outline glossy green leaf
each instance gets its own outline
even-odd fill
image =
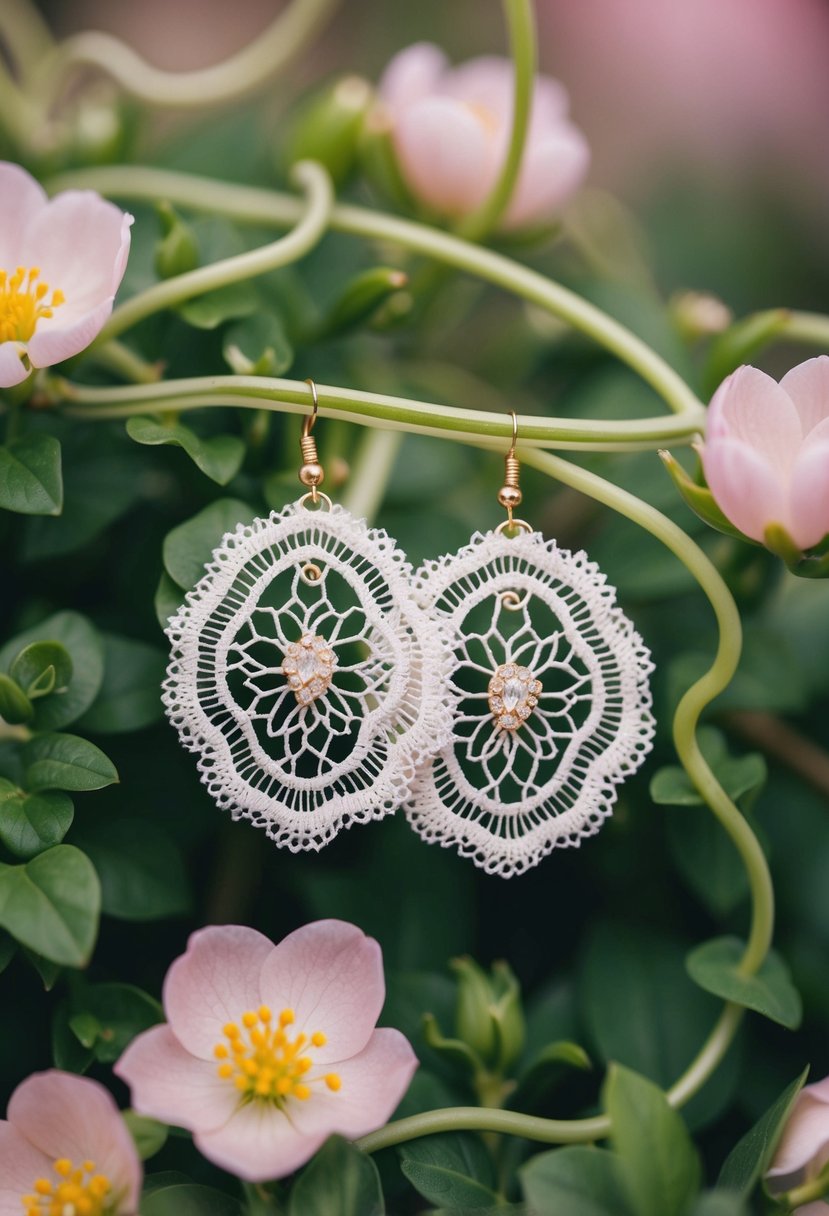
[[[492,1161],[481,1139],[472,1133],[461,1132],[457,1133],[443,1133],[412,1140],[398,1148],[402,1172],[421,1195],[435,1205],[450,1208],[489,1208],[498,1205],[498,1197],[495,1191],[495,1176]]]
[[[96,700],[79,722],[79,728],[94,733],[111,734],[137,731],[162,720],[161,688],[167,660],[164,652],[157,647],[113,635],[103,635],[105,662],[104,678]]]
[[[63,693],[71,681],[73,670],[72,660],[69,653],[61,643],[53,641],[33,642],[22,649],[11,663],[9,673],[30,700],[34,700],[54,692]]]
[[[606,1150],[583,1146],[574,1146],[541,1153],[531,1158],[519,1171],[522,1193],[533,1211],[564,1216],[632,1216],[624,1191],[618,1159]]]
[[[60,443],[53,436],[40,432],[31,432],[0,447],[0,508],[27,515],[60,515],[63,503],[63,487]]]
[[[0,673],[0,719],[11,725],[17,725],[27,723],[34,717],[34,706],[18,685],[10,676]]]
[[[548,1044],[530,1061],[520,1076],[515,1090],[510,1094],[508,1104],[511,1108],[522,1109],[537,1101],[548,1092],[565,1074],[566,1069],[590,1070],[592,1065],[589,1055],[579,1044],[568,1040],[560,1040]]]
[[[0,842],[17,857],[28,859],[61,842],[71,826],[74,814],[74,807],[71,799],[64,792],[52,791],[29,794],[4,778],[0,778]]]
[[[136,1035],[164,1020],[163,1008],[153,997],[132,985],[112,982],[85,985],[74,990],[71,1004],[70,1027],[85,1047],[92,1048],[98,1061],[107,1064],[114,1063]],[[80,1019],[86,1019],[83,1032]]]
[[[69,1024],[73,1015],[68,998],[58,1004],[52,1019],[51,1036],[52,1056],[55,1067],[64,1071],[82,1074],[90,1068],[94,1061],[94,1053],[91,1048],[84,1047]]]
[[[776,952],[770,952],[757,974],[749,976],[740,974],[738,967],[744,951],[744,943],[734,937],[722,937],[703,944],[690,953],[687,959],[688,974],[700,987],[724,999],[758,1012],[789,1029],[798,1029],[802,1015],[802,1003],[799,994],[792,984],[788,968]]]
[[[244,1216],[245,1209],[239,1200],[225,1193],[194,1183],[174,1183],[170,1185],[163,1185],[144,1194],[141,1201],[141,1216]]]
[[[140,819],[107,819],[77,830],[76,837],[95,865],[101,882],[103,910],[109,915],[132,921],[150,921],[183,914],[190,910],[192,903],[192,891],[179,848],[167,833],[155,823]]]
[[[122,1111],[122,1116],[134,1141],[139,1157],[142,1161],[152,1158],[166,1143],[169,1133],[169,1129],[166,1125],[146,1116],[139,1115],[133,1110]]]
[[[41,854],[24,865],[0,866],[0,928],[4,928],[18,941],[36,951],[52,962],[73,967],[83,967],[89,960],[97,934],[100,909],[100,886],[92,863],[77,847],[61,844]]]
[[[767,778],[767,766],[763,755],[755,753],[733,758],[728,752],[722,732],[706,726],[699,731],[700,750],[717,778],[731,799],[736,802],[761,788]],[[681,766],[667,766],[657,771],[651,781],[650,792],[653,801],[660,805],[697,806],[705,805],[705,801],[693,785],[686,771]]]
[[[798,1096],[808,1076],[809,1069],[807,1067],[783,1092],[765,1112],[758,1122],[744,1135],[731,1151],[723,1164],[717,1183],[718,1187],[737,1192],[746,1199],[770,1165]]]
[[[249,524],[255,517],[255,511],[243,502],[233,499],[220,499],[207,507],[191,519],[173,529],[164,540],[163,558],[166,571],[177,585],[185,590],[192,588],[204,574],[204,569],[225,533],[234,530],[238,524]]]
[[[377,1169],[372,1159],[358,1150],[355,1146],[338,1136],[331,1136],[300,1175],[292,1189],[288,1209],[288,1216],[384,1216],[385,1207]]]
[[[241,438],[227,435],[201,438],[187,426],[181,423],[167,425],[148,417],[133,417],[127,421],[127,432],[134,441],[145,446],[173,445],[182,448],[202,472],[219,485],[226,485],[238,472],[245,455],[245,445]]]
[[[51,992],[63,974],[65,969],[63,965],[53,962],[42,955],[24,946],[23,954],[27,961],[37,973],[41,980],[45,991]]]
[[[232,326],[225,333],[222,347],[224,359],[236,374],[278,377],[284,375],[294,362],[294,351],[279,317],[272,312],[259,312]]]
[[[35,714],[32,725],[38,730],[58,730],[70,724],[83,714],[93,702],[100,688],[104,673],[104,660],[102,643],[97,631],[86,618],[75,612],[59,612],[13,638],[0,650],[0,670],[6,671],[20,651],[34,642],[48,641],[60,643],[70,655],[73,671],[66,692],[43,698],[35,702]]]
[[[251,315],[261,307],[260,297],[255,287],[249,282],[231,283],[194,298],[179,306],[178,311],[185,321],[196,328],[204,330],[214,330],[225,321]]]
[[[681,1115],[669,1105],[662,1090],[647,1079],[615,1063],[610,1069],[603,1092],[605,1108],[611,1120],[611,1142],[618,1157],[623,1184],[630,1206],[637,1216],[686,1216],[687,1210],[700,1185],[701,1173],[699,1160]]]
[[[60,789],[74,791],[89,791],[103,788],[118,781],[118,774],[113,764],[97,746],[79,736],[57,733],[35,735],[24,747],[25,783],[28,790]]]

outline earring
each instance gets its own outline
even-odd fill
[[[173,648],[162,699],[183,745],[197,754],[200,777],[219,806],[238,818],[248,818],[279,844],[293,851],[322,848],[341,828],[385,816],[408,798],[418,768],[449,738],[451,727],[444,690],[448,652],[439,626],[412,600],[410,564],[386,532],[369,527],[318,489],[325,478],[312,432],[318,411],[317,387],[309,380],[314,408],[302,427],[300,479],[307,491],[297,502],[224,536],[200,580],[166,629]]]
[[[492,532],[475,535],[461,551],[426,563],[416,576],[417,601],[451,632],[452,657],[448,688],[454,722],[452,738],[423,770],[405,813],[424,840],[455,848],[487,872],[507,877],[523,873],[558,846],[576,846],[596,832],[611,812],[618,783],[635,771],[651,748],[654,730],[648,677],[654,666],[640,636],[616,603],[616,591],[584,553],[564,551],[512,514],[522,501],[517,453],[517,417],[512,411],[513,436],[505,461],[505,483],[497,497],[508,518]]]

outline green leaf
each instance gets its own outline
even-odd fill
[[[163,1008],[155,999],[135,986],[119,983],[101,983],[80,987],[73,993],[70,1026],[84,1046],[92,1048],[98,1061],[105,1064],[114,1063],[137,1035],[164,1020]],[[81,1034],[78,1019],[86,1019]]]
[[[31,949],[24,947],[23,954],[27,961],[37,973],[41,980],[45,991],[50,992],[64,972],[63,965],[54,963]]]
[[[159,648],[127,638],[111,635],[103,635],[105,662],[104,678],[97,699],[79,722],[80,728],[94,733],[111,734],[137,731],[162,719],[163,713],[160,695],[166,664],[166,655]]]
[[[399,1148],[402,1172],[421,1195],[434,1204],[449,1208],[490,1208],[498,1205],[499,1198],[494,1189],[495,1179],[491,1158],[480,1138],[471,1133],[443,1133],[410,1141]]]
[[[298,1178],[291,1192],[287,1216],[384,1216],[385,1207],[377,1169],[372,1159],[339,1136],[331,1136]]]
[[[806,1068],[800,1076],[793,1081],[766,1111],[760,1119],[741,1139],[732,1150],[722,1166],[717,1184],[720,1188],[736,1192],[743,1198],[748,1198],[757,1183],[769,1167],[799,1094],[807,1078],[810,1069]]]
[[[294,352],[280,318],[274,314],[260,312],[229,328],[224,336],[223,357],[236,374],[280,377],[286,373],[294,361]]]
[[[689,975],[701,988],[722,998],[758,1012],[789,1029],[798,1029],[802,1015],[802,1004],[799,994],[792,984],[788,969],[779,955],[771,951],[756,975],[747,976],[739,973],[738,968],[745,946],[737,937],[721,937],[703,944],[689,954],[686,963]]]
[[[208,1187],[192,1183],[176,1183],[160,1187],[143,1196],[141,1202],[141,1216],[244,1216],[246,1210],[239,1201],[231,1196]]]
[[[6,675],[0,673],[0,718],[10,725],[17,725],[29,722],[34,716],[34,707],[29,699],[19,687],[16,682]]]
[[[731,799],[736,802],[758,791],[767,779],[767,766],[763,755],[754,753],[740,757],[729,756],[723,734],[714,728],[707,727],[700,730],[699,739],[700,750],[720,783]],[[661,805],[692,806],[705,805],[705,801],[693,785],[687,773],[679,766],[669,766],[659,770],[651,780],[650,793],[654,802]]]
[[[219,485],[226,485],[238,472],[245,455],[245,445],[241,438],[234,436],[219,436],[203,439],[188,427],[180,423],[169,426],[147,417],[132,417],[127,422],[127,432],[134,441],[145,446],[174,445],[182,448],[202,472]]]
[[[188,913],[192,904],[192,891],[178,847],[162,828],[146,819],[100,819],[93,827],[85,827],[77,833],[78,841],[93,861],[101,882],[103,910],[109,915],[132,921],[149,921]]]
[[[739,1196],[722,1191],[708,1191],[700,1195],[689,1216],[750,1216]]]
[[[142,1161],[150,1159],[163,1147],[168,1138],[169,1130],[167,1126],[151,1118],[140,1115],[132,1110],[122,1111],[122,1116],[134,1141],[139,1157]]]
[[[176,614],[181,606],[184,598],[184,591],[170,576],[166,571],[162,571],[154,598],[154,606],[157,619],[162,630],[166,630],[170,618]]]
[[[61,612],[50,617],[10,640],[0,651],[0,670],[7,670],[20,651],[32,643],[46,641],[60,643],[70,655],[73,673],[66,692],[39,699],[35,705],[34,728],[38,730],[58,730],[80,717],[93,702],[100,688],[104,673],[103,648],[98,633],[87,619],[75,612]]]
[[[604,1089],[604,1104],[612,1124],[611,1141],[618,1156],[623,1184],[635,1216],[684,1216],[699,1187],[701,1174],[699,1160],[681,1116],[670,1107],[662,1090],[645,1078],[615,1063],[610,1069]]]
[[[225,321],[247,316],[257,312],[261,305],[260,297],[256,289],[248,282],[239,282],[226,285],[192,299],[178,307],[178,311],[185,321],[196,328],[206,330],[214,330]]]
[[[390,298],[407,286],[409,277],[400,269],[381,266],[362,271],[348,283],[323,320],[315,335],[316,340],[323,340],[342,336],[369,322]]]
[[[17,942],[7,933],[0,931],[0,975],[6,969],[12,960],[17,950]]]
[[[616,1157],[606,1150],[583,1146],[574,1146],[542,1153],[530,1159],[519,1171],[523,1195],[533,1211],[564,1216],[630,1216],[630,1210],[625,1197],[619,1163]]]
[[[562,1075],[563,1067],[590,1070],[592,1066],[590,1058],[585,1050],[579,1044],[566,1040],[549,1043],[534,1057],[520,1077],[516,1089],[509,1096],[509,1107],[523,1109],[548,1092],[551,1087]]]
[[[0,447],[0,508],[28,515],[60,515],[63,503],[63,490],[60,443],[51,435],[33,432]]]
[[[52,962],[73,967],[83,967],[89,961],[97,934],[100,909],[100,886],[92,862],[75,846],[61,844],[41,854],[26,864],[0,867],[0,925],[21,943],[36,951]]]
[[[20,651],[12,662],[9,673],[29,699],[33,700],[52,693],[65,691],[71,680],[73,672],[71,655],[61,643],[52,641],[30,643]]]
[[[176,584],[185,590],[192,588],[204,574],[204,569],[225,533],[234,530],[239,523],[250,524],[255,517],[255,511],[243,502],[233,499],[220,499],[207,507],[191,519],[175,528],[165,538],[163,549],[164,568]]]
[[[66,794],[56,791],[28,794],[4,778],[0,778],[0,839],[7,849],[20,858],[28,859],[61,842],[71,826],[74,814],[73,802]]]
[[[59,789],[78,791],[89,791],[103,788],[119,781],[115,767],[105,754],[95,745],[80,737],[68,734],[38,734],[24,746],[23,753],[25,767],[25,783],[28,790]]]
[[[83,1047],[91,1049],[95,1043],[101,1031],[100,1025],[94,1016],[86,1012],[72,1015],[69,1020],[69,1027]]]
[[[70,1026],[71,1010],[69,1000],[59,1002],[53,1017],[51,1032],[52,1055],[55,1067],[64,1071],[81,1074],[87,1071],[94,1060],[94,1052],[89,1048],[83,1047]]]

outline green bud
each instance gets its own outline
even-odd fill
[[[192,228],[181,219],[169,202],[160,202],[156,208],[163,235],[156,247],[155,258],[155,269],[160,278],[167,279],[191,271],[199,265],[200,259],[199,246]]]
[[[314,95],[298,110],[284,150],[284,160],[290,165],[302,160],[313,160],[323,164],[336,184],[341,184],[350,174],[354,166],[364,120],[372,99],[372,89],[369,83],[361,77],[351,75],[342,78]]]
[[[458,1039],[451,1039],[444,1036],[436,1019],[431,1013],[425,1013],[422,1019],[422,1026],[424,1038],[428,1046],[452,1063],[458,1064],[472,1076],[477,1076],[482,1070],[481,1061],[473,1050],[464,1042]]]
[[[19,725],[30,721],[34,714],[34,709],[29,699],[20,688],[9,676],[0,674],[0,718],[10,725]]]
[[[377,267],[358,274],[350,281],[321,324],[316,334],[317,339],[340,336],[372,320],[384,305],[408,284],[408,277],[402,270],[385,267]]]
[[[44,641],[30,644],[18,653],[11,663],[9,674],[30,700],[65,691],[72,677],[73,669],[71,657],[65,647],[56,642]]]
[[[464,957],[452,961],[451,966],[457,977],[458,989],[456,1012],[456,1029],[458,1038],[465,1042],[488,1066],[497,1059],[499,1044],[493,1014],[495,996],[488,975],[470,958]]]
[[[519,982],[506,962],[494,962],[492,969],[492,990],[495,998],[491,1008],[498,1046],[497,1066],[502,1074],[506,1073],[517,1060],[523,1050],[525,1038],[525,1023]]]

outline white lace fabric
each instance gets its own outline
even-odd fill
[[[197,754],[200,776],[219,806],[262,827],[275,842],[292,850],[319,849],[349,824],[382,818],[409,796],[418,770],[451,735],[446,689],[448,652],[441,628],[413,601],[410,566],[391,538],[340,507],[316,511],[295,504],[224,536],[203,576],[166,629],[173,647],[162,700],[184,746]],[[332,656],[316,680],[310,656],[301,674],[313,698],[303,705],[282,664],[304,637],[315,640],[307,645]]]
[[[453,655],[447,689],[454,720],[453,737],[423,770],[405,812],[423,839],[457,849],[485,871],[507,877],[525,872],[558,846],[578,846],[583,838],[595,833],[612,810],[618,784],[636,770],[652,746],[654,727],[648,678],[653,664],[640,636],[616,603],[616,591],[583,552],[572,554],[534,532],[513,536],[478,534],[459,552],[425,564],[415,579],[417,599],[432,618],[444,622],[452,638]],[[527,701],[527,688],[539,694]]]

